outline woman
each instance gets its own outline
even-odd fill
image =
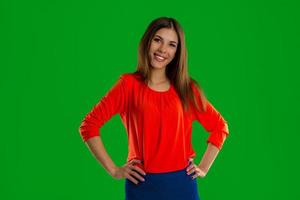
[[[177,21],[173,18],[161,17],[151,22],[144,34],[139,45],[137,70],[133,73],[126,73],[121,75],[116,83],[85,117],[79,129],[81,135],[91,152],[113,178],[119,179],[126,178],[125,191],[127,200],[169,199],[180,200],[199,200],[196,177],[205,177],[229,133],[227,122],[205,97],[197,82],[188,75],[187,64],[187,54],[183,30]],[[99,136],[99,128],[114,115],[119,113],[128,135],[129,150],[126,164],[120,167],[116,166],[107,153]],[[208,145],[199,165],[195,164],[193,160],[196,154],[191,144],[192,121],[197,120],[210,134],[207,140]]]

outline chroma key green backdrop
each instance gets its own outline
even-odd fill
[[[73,1],[32,1],[0,0],[0,50],[1,128],[0,151],[1,156],[0,173],[0,199],[6,200],[29,199],[34,200],[125,199],[124,179],[114,180],[94,158],[80,138],[78,129],[82,119],[111,87],[121,74],[135,71],[138,43],[149,22],[157,17],[164,16],[174,17],[180,22],[185,31],[188,50],[189,74],[202,85],[208,98],[228,122],[230,133],[222,149],[207,175],[204,179],[197,179],[201,200],[219,199],[228,200],[250,199],[255,200],[300,199],[299,190],[299,84],[299,49],[300,45],[299,6],[298,1],[281,0],[199,1]],[[127,139],[125,130],[118,115],[115,115],[101,128],[103,141],[108,152],[118,167],[125,164],[127,153]],[[206,141],[208,134],[199,123],[193,123],[193,145],[197,155],[195,161],[199,163],[206,147]]]

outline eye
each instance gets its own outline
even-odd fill
[[[159,42],[161,40],[159,38],[155,38],[153,39],[155,42]]]
[[[176,45],[173,43],[171,43],[170,46],[171,46],[175,48],[176,48]]]

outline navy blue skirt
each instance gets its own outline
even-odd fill
[[[164,173],[147,173],[144,177],[145,181],[144,182],[137,179],[139,182],[137,185],[128,179],[125,179],[125,192],[126,200],[170,200],[168,199],[177,200],[200,200],[197,187],[197,177],[193,181],[192,177],[194,174],[187,175],[186,170],[187,167],[183,169],[176,171]]]

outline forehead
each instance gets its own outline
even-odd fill
[[[178,42],[178,38],[177,34],[175,30],[171,28],[162,28],[158,30],[154,35],[154,36],[157,35],[163,38],[164,40],[169,41],[173,41]]]

